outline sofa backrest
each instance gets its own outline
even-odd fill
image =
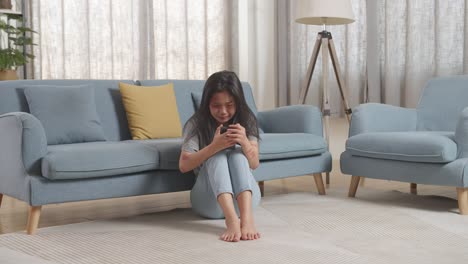
[[[202,93],[205,81],[201,80],[141,80],[136,82],[143,86],[157,86],[166,84],[170,82],[174,83],[174,88],[182,127],[190,117],[194,114],[195,110],[195,106],[192,97],[192,93]],[[247,82],[242,82],[244,93],[247,103],[256,116],[257,114],[257,109],[254,100],[251,87]]]
[[[463,109],[468,106],[468,76],[454,76],[452,77],[435,78],[429,81],[424,89],[417,108],[418,118],[417,130],[428,131],[455,131],[458,120]]]
[[[107,139],[111,141],[117,141],[130,139],[130,134],[126,117],[118,85],[120,81],[116,80],[20,80],[16,81],[4,81],[0,82],[0,114],[17,111],[30,113],[24,93],[24,88],[28,86],[39,85],[67,86],[82,85],[87,84],[92,85],[95,89],[95,99],[97,111]],[[127,80],[123,80],[120,82],[133,83],[133,81]]]
[[[28,86],[38,85],[68,86],[89,84],[95,88],[95,97],[97,112],[100,118],[107,140],[112,141],[118,141],[131,139],[126,116],[119,89],[118,83],[123,82],[133,84],[134,82],[130,80],[18,80],[16,81],[0,81],[0,115],[9,112],[30,112],[28,106],[24,93],[24,88]],[[155,86],[169,83],[170,82],[174,83],[174,88],[182,127],[193,114],[195,110],[194,104],[191,96],[192,92],[202,92],[205,81],[199,80],[144,80],[135,82],[144,86]],[[257,112],[251,89],[249,83],[242,83],[247,102],[255,115]]]

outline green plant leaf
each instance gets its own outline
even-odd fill
[[[23,51],[24,46],[29,46],[36,45],[33,41],[31,34],[37,34],[37,32],[27,27],[24,27],[21,22],[22,22],[21,15],[12,14],[8,14],[7,18],[9,22],[13,20],[17,23],[13,25],[2,20],[0,20],[0,35],[7,34],[6,42],[7,42],[6,48],[0,48],[0,70],[4,70],[15,69],[19,66],[25,65],[28,61],[36,57],[34,55]]]

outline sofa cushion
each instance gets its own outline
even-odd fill
[[[267,160],[288,158],[308,156],[319,155],[327,150],[327,146],[325,140],[321,137],[310,134],[296,133],[298,134],[262,134],[261,137],[259,153],[260,155],[260,160]],[[179,161],[183,140],[180,138],[176,139],[164,139],[142,140],[138,142],[157,150],[159,153],[159,165],[158,169],[165,170],[179,170]]]
[[[93,87],[88,85],[72,86],[60,86],[37,85],[25,87],[24,93],[28,103],[31,114],[41,121],[45,131],[48,145],[78,143],[83,142],[102,141],[106,140],[96,108]]]
[[[139,143],[147,146],[154,149],[159,152],[159,165],[158,169],[165,170],[179,170],[179,161],[183,140],[182,138],[169,138],[167,139],[162,139],[142,140],[138,141]]]
[[[379,132],[358,134],[349,138],[346,143],[346,150],[353,155],[374,158],[406,161],[413,162],[446,163],[455,160],[457,156],[457,146],[453,139],[455,133],[451,132],[421,132],[416,131],[412,132]]]
[[[126,113],[131,134],[133,139],[177,138],[182,136],[182,129],[179,114],[177,107],[176,100],[172,83],[160,86],[140,86],[123,83],[119,83],[122,98]]]
[[[54,180],[73,179],[89,178],[118,175],[145,171],[157,169],[159,165],[159,152],[150,146],[130,140],[131,141],[111,142],[97,142],[48,146],[48,152],[42,160],[42,175],[47,178]]]
[[[259,155],[260,160],[268,160],[290,158],[308,156],[319,155],[327,151],[327,144],[323,137],[317,136],[312,134],[300,133],[263,133],[259,143]]]

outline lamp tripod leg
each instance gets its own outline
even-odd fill
[[[347,92],[340,70],[339,64],[337,58],[335,46],[333,40],[330,35],[329,46],[330,54],[335,74],[339,88],[345,113],[349,124],[350,120],[352,111],[347,101],[347,96],[346,92]]]
[[[302,88],[300,94],[300,104],[305,104],[307,94],[309,90],[310,83],[312,79],[312,75],[314,71],[316,62],[317,60],[322,40],[322,37],[319,33],[317,36],[313,51],[308,68],[307,72],[306,77],[304,80]]]
[[[322,81],[323,103],[322,108],[324,120],[324,126],[325,132],[324,132],[326,140],[328,146],[330,146],[330,137],[329,139],[330,131],[330,120],[331,110],[329,98],[328,75],[329,75],[328,58],[330,54],[329,51],[329,38],[323,38],[322,41]],[[330,183],[330,175],[327,171],[326,176],[326,185],[328,186]]]

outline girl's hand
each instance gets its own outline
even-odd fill
[[[250,143],[246,135],[246,132],[244,127],[238,123],[234,124],[229,125],[229,127],[226,133],[228,137],[235,141],[237,144],[241,145],[241,147],[245,147],[250,145]]]
[[[219,151],[230,147],[235,145],[236,143],[236,141],[228,136],[228,132],[221,134],[221,127],[224,125],[221,125],[217,127],[212,143],[211,143],[216,150]]]

